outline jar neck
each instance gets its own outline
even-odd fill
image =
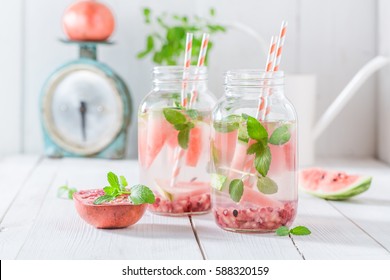
[[[228,71],[225,75],[225,95],[228,97],[242,98],[249,99],[258,99],[260,95],[268,94],[268,96],[279,97],[284,96],[284,74],[282,71],[274,72],[266,72],[262,70],[256,69],[246,69],[242,70],[236,70]]]
[[[186,91],[190,91],[195,88],[199,91],[207,90],[207,80],[208,76],[206,67],[191,67],[187,69],[177,66],[159,66],[153,68],[153,88],[158,90],[167,91],[180,91],[184,86],[186,89]]]

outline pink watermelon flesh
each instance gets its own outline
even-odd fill
[[[323,169],[313,168],[314,169],[309,169],[301,171],[300,174],[301,185],[302,185],[304,189],[315,191],[320,190],[326,192],[334,192],[339,191],[350,186],[358,181],[359,177],[358,175],[349,175],[344,172],[336,171],[327,171]]]
[[[283,203],[277,200],[273,199],[268,196],[263,194],[256,190],[251,188],[245,187],[244,190],[243,194],[239,203],[241,205],[250,204],[255,207],[262,207],[260,208],[267,207],[271,207],[275,208],[284,206],[283,205]]]
[[[237,130],[235,130],[227,133],[223,133],[215,131],[214,134],[214,146],[218,153],[218,158],[220,161],[229,163],[232,159],[234,153],[237,140]],[[224,153],[221,152],[224,151]]]
[[[363,192],[367,190],[371,183],[371,177],[358,175],[353,175],[340,171],[327,170],[318,168],[312,168],[300,171],[300,188],[312,194],[326,199],[339,200],[346,199]]]
[[[152,164],[155,159],[160,152],[168,136],[171,135],[171,131],[173,130],[172,126],[164,118],[162,114],[157,116],[151,113],[148,120],[147,125],[146,139],[139,139],[146,142],[146,151],[144,155],[145,159],[140,161],[144,162],[144,167],[149,168]]]
[[[146,149],[147,145],[146,141],[147,137],[147,132],[146,121],[141,117],[139,117],[138,128],[138,153],[139,161],[142,167],[145,167],[146,165]]]
[[[200,127],[196,127],[190,130],[190,137],[186,155],[186,165],[188,166],[195,167],[197,164],[199,160],[202,150],[202,130]]]
[[[234,154],[231,163],[231,168],[236,169],[242,171],[246,162],[247,156],[247,150],[248,146],[247,143],[241,141],[237,139],[237,143],[235,147]],[[235,176],[237,172],[232,171],[231,173],[230,171],[229,177],[231,178]]]

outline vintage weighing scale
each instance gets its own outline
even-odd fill
[[[98,42],[61,40],[65,43],[78,45],[80,50],[80,58],[64,65],[52,73],[43,87],[40,104],[43,133],[44,138],[45,154],[50,157],[77,156],[117,159],[125,157],[128,127],[131,119],[132,105],[130,93],[125,83],[111,68],[97,60],[97,48],[98,44],[110,45],[112,42],[102,41]]]

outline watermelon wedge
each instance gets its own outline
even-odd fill
[[[282,207],[283,203],[277,200],[273,199],[269,196],[263,194],[256,190],[251,188],[245,187],[244,190],[243,194],[239,202],[240,205],[250,204],[253,206],[262,208],[267,207],[271,207],[275,208]]]
[[[189,142],[187,151],[186,156],[186,164],[187,166],[196,167],[197,164],[199,160],[202,150],[202,143],[203,145],[202,136],[202,128],[198,126],[197,126],[190,130]]]
[[[299,180],[299,188],[305,192],[324,199],[331,200],[345,200],[357,195],[369,189],[372,179],[370,176],[356,175],[352,175],[341,171],[327,170],[319,168],[311,168],[300,171]]]
[[[168,180],[156,180],[155,187],[155,191],[161,196],[166,199],[171,201],[183,199],[183,198],[195,196],[210,192],[210,183],[206,182],[177,182],[174,187],[169,187],[170,184]]]
[[[146,126],[146,133],[139,135],[139,141],[146,143],[145,151],[139,153],[144,158],[140,158],[140,160],[144,165],[145,168],[149,168],[152,164],[157,156],[160,152],[167,138],[171,133],[173,129],[171,125],[167,122],[161,113],[151,112],[149,114]]]

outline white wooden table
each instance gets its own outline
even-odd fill
[[[85,159],[49,159],[37,156],[12,156],[0,160],[0,259],[390,259],[390,167],[374,160],[339,160],[321,161],[322,165],[351,172],[370,174],[375,178],[369,191],[349,201],[339,202],[331,202],[300,194],[299,209],[295,225],[305,225],[312,230],[311,236],[278,237],[274,234],[241,234],[226,232],[220,229],[215,225],[211,214],[193,217],[173,218],[153,215],[148,213],[135,226],[118,230],[102,230],[96,229],[82,221],[77,214],[72,201],[55,197],[58,187],[66,183],[78,189],[95,188],[105,185],[106,173],[110,170],[127,176],[130,184],[138,182],[138,169],[136,161],[113,161]]]

